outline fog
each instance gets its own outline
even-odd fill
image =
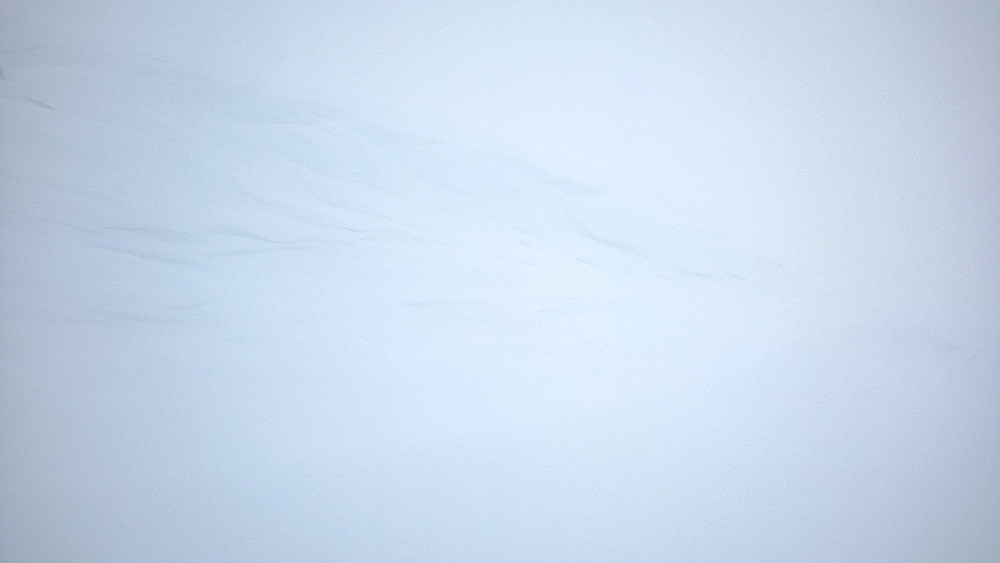
[[[0,460],[0,560],[538,560],[995,560],[1000,554],[1000,15],[992,2],[842,4],[636,3],[268,3],[0,2]]]

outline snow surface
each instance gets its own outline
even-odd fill
[[[285,100],[205,79],[150,60],[38,47],[0,57],[0,460],[0,560],[327,561],[997,560],[1000,556],[1000,337],[992,325],[918,314],[845,321],[835,300],[822,300],[795,269],[748,250],[659,202],[565,180],[517,159],[394,135],[317,104]]]

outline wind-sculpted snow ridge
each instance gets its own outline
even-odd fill
[[[3,91],[7,130],[15,132],[3,159],[5,222],[30,241],[46,233],[45,254],[56,272],[25,266],[22,271],[60,281],[24,280],[8,292],[46,289],[53,294],[13,300],[7,313],[77,321],[113,318],[163,320],[225,319],[261,304],[245,282],[250,271],[261,271],[280,292],[262,319],[293,318],[317,309],[302,293],[307,286],[317,301],[359,292],[396,303],[587,297],[627,282],[620,294],[664,290],[709,281],[760,283],[767,269],[699,236],[683,224],[662,216],[642,216],[610,193],[589,193],[569,183],[540,178],[490,155],[405,141],[314,105],[282,101],[160,68],[151,62],[101,58],[42,49],[9,54],[4,64],[10,77]],[[22,243],[23,260],[31,261],[39,250]]]

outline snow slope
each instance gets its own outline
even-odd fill
[[[278,99],[177,71],[155,61],[40,48],[3,54],[0,87],[0,207],[3,485],[0,489],[0,553],[11,560],[688,560],[919,559],[929,552],[973,560],[999,553],[995,515],[1000,508],[997,365],[994,333],[948,332],[922,319],[822,329],[802,309],[816,308],[788,271],[680,218],[667,206],[599,187],[574,185],[521,161],[447,145],[404,139],[315,104]]]

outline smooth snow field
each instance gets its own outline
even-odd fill
[[[320,104],[282,98],[143,58],[42,46],[0,54],[0,561],[1000,561],[1000,326],[994,230],[983,235],[979,267],[930,266],[830,277],[821,256],[798,262],[742,240],[660,198],[567,179],[532,161],[396,133]],[[912,275],[926,271],[965,272],[941,277],[910,291]]]

